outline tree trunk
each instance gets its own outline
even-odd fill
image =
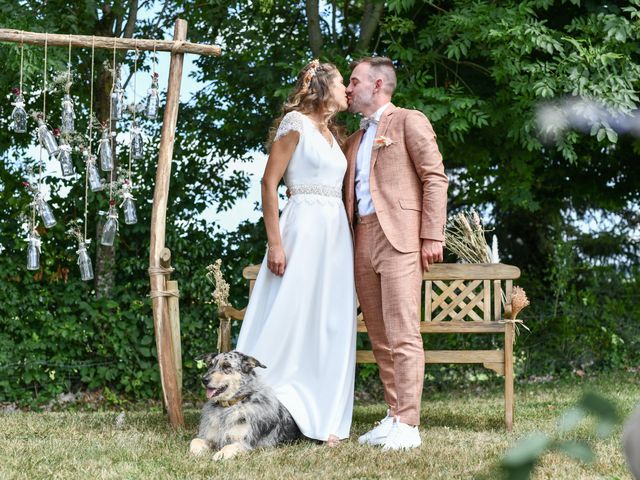
[[[323,41],[320,25],[319,4],[318,0],[306,0],[306,11],[308,23],[310,45],[314,58],[320,57],[322,51]]]
[[[366,0],[364,6],[363,15],[360,24],[360,34],[356,46],[356,51],[364,52],[368,50],[372,38],[378,27],[384,8],[384,2],[373,0]]]
[[[110,297],[115,285],[116,259],[116,245],[110,247],[101,245],[101,237],[106,220],[105,216],[99,216],[96,225],[96,233],[95,237],[96,249],[94,284],[97,298]],[[111,131],[117,132],[116,122],[110,120],[110,100],[113,78],[110,71],[104,70],[98,79],[96,114],[99,121],[103,124],[110,122]],[[128,16],[122,36],[130,39],[133,35],[137,18],[138,6],[138,0],[130,0]],[[117,150],[117,145],[114,138],[113,144],[113,169],[111,173],[106,172],[106,182],[115,182],[117,178],[118,159]],[[117,17],[115,32],[110,30],[108,34],[114,36],[120,36],[123,18]],[[113,67],[113,55],[109,54],[108,59],[109,66]],[[109,204],[99,206],[101,210],[108,211]],[[109,190],[105,190],[106,195],[109,195]],[[115,62],[119,62],[118,55]]]

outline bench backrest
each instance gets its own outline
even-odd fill
[[[424,322],[463,321],[490,322],[510,316],[513,280],[519,278],[520,270],[513,265],[499,264],[436,264],[431,266],[429,271],[424,273],[424,305],[430,307],[424,309]],[[251,294],[261,265],[250,265],[243,270],[243,277],[249,281],[249,296]],[[359,320],[363,319],[360,313]]]

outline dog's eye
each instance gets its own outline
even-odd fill
[[[223,363],[221,366],[221,367],[223,370],[227,370],[231,368],[231,365],[228,363]]]

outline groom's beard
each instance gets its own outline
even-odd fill
[[[351,100],[348,106],[348,111],[351,113],[362,114],[363,110],[368,106],[373,103],[373,98],[369,98],[369,102],[365,102],[361,100],[356,100],[352,95]]]

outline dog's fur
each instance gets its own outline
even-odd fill
[[[191,441],[190,449],[191,453],[198,455],[214,450],[214,460],[230,458],[242,452],[262,447],[272,447],[280,443],[293,441],[301,436],[299,429],[287,409],[277,399],[272,389],[259,380],[254,371],[256,367],[267,368],[256,359],[236,351],[224,353],[203,355],[199,358],[207,362],[208,370],[202,379],[207,391],[208,402],[203,406],[197,438]]]

